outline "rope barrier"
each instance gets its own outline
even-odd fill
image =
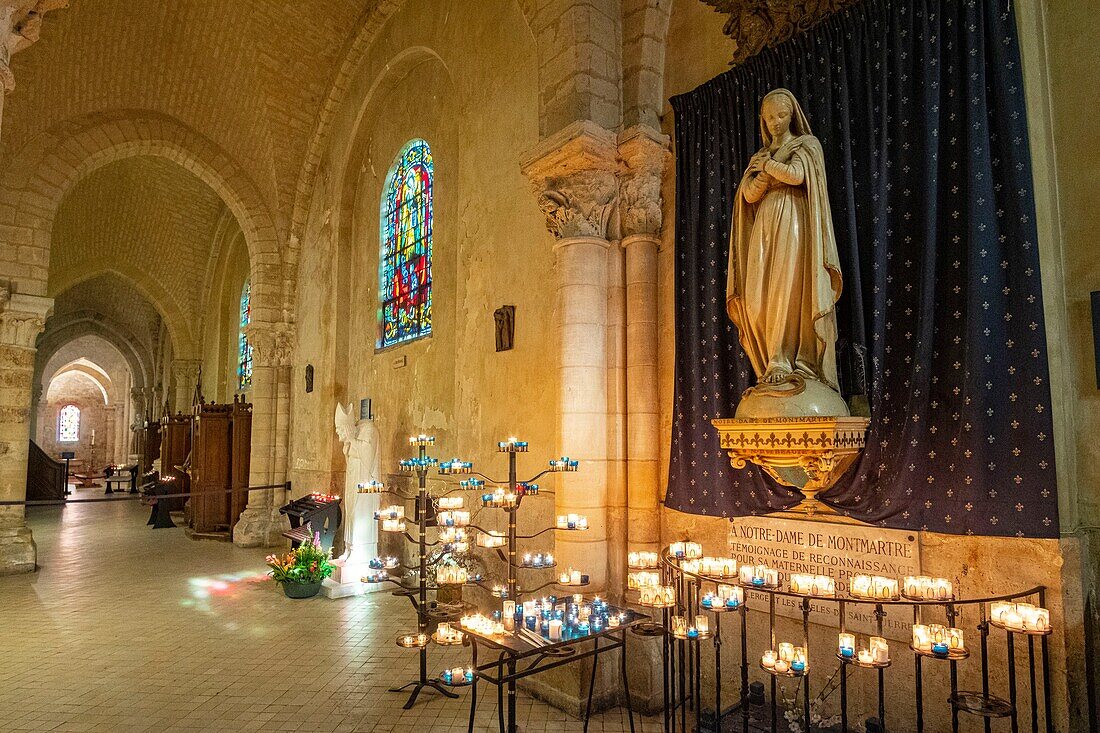
[[[142,493],[138,494],[126,494],[115,496],[102,496],[98,497],[56,500],[8,500],[0,501],[0,506],[63,506],[69,504],[114,502],[139,500],[152,498],[158,500],[164,499],[183,498],[194,496],[206,496],[219,491],[192,492],[167,494]],[[245,487],[241,489],[226,489],[221,492],[228,494],[238,491],[244,491],[248,492],[265,490],[280,489],[290,490],[291,482],[287,481],[282,483],[258,486]]]

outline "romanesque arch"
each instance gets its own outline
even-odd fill
[[[15,155],[0,178],[0,225],[8,228],[8,245],[0,250],[0,265],[10,266],[20,291],[37,295],[46,294],[51,234],[54,218],[67,192],[84,176],[107,164],[132,156],[157,156],[173,161],[198,177],[220,196],[242,227],[249,250],[257,316],[263,323],[283,320],[282,262],[277,227],[255,185],[232,159],[209,140],[172,117],[141,110],[127,110],[110,113],[98,113],[67,122],[39,135]]]

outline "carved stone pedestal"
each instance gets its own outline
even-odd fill
[[[242,513],[233,530],[233,541],[235,545],[242,547],[267,547],[280,545],[288,542],[282,536],[282,532],[289,529],[289,522],[275,507],[268,505],[255,506],[250,504]]]
[[[718,429],[721,448],[729,453],[733,468],[744,468],[747,463],[756,464],[779,483],[799,489],[805,498],[793,511],[811,515],[835,513],[816,498],[819,493],[833,486],[864,449],[868,417],[841,417],[776,417],[715,419],[711,422]]]

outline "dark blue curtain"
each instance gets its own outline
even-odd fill
[[[737,183],[752,154],[759,148],[758,105],[766,92],[781,85],[795,92],[824,148],[830,197],[845,286],[838,312],[845,392],[866,393],[872,416],[866,448],[857,465],[823,498],[841,513],[882,526],[965,534],[1057,537],[1057,503],[1047,359],[1024,96],[1014,15],[1007,0],[870,0],[672,100],[675,116],[676,172],[676,333],[675,400],[667,506],[681,511],[720,516],[759,514],[794,505],[799,497],[752,468],[733,470],[709,420],[733,416],[740,394],[756,380],[724,307],[730,213]]]

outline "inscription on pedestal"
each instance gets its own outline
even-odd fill
[[[916,533],[850,525],[759,517],[732,519],[729,537],[729,554],[741,564],[764,564],[779,571],[783,588],[793,572],[828,576],[835,579],[838,593],[846,594],[852,577],[860,574],[899,578],[920,574],[920,547]],[[884,636],[895,639],[908,639],[911,635],[911,612],[906,605],[887,613],[884,624]],[[850,604],[847,613],[849,631],[868,634],[875,631],[873,605]],[[811,622],[837,625],[838,604],[831,601],[811,601]],[[779,597],[776,604],[777,614],[801,619],[800,601],[796,598]],[[756,600],[750,600],[749,608],[766,610],[765,595],[750,594]]]

